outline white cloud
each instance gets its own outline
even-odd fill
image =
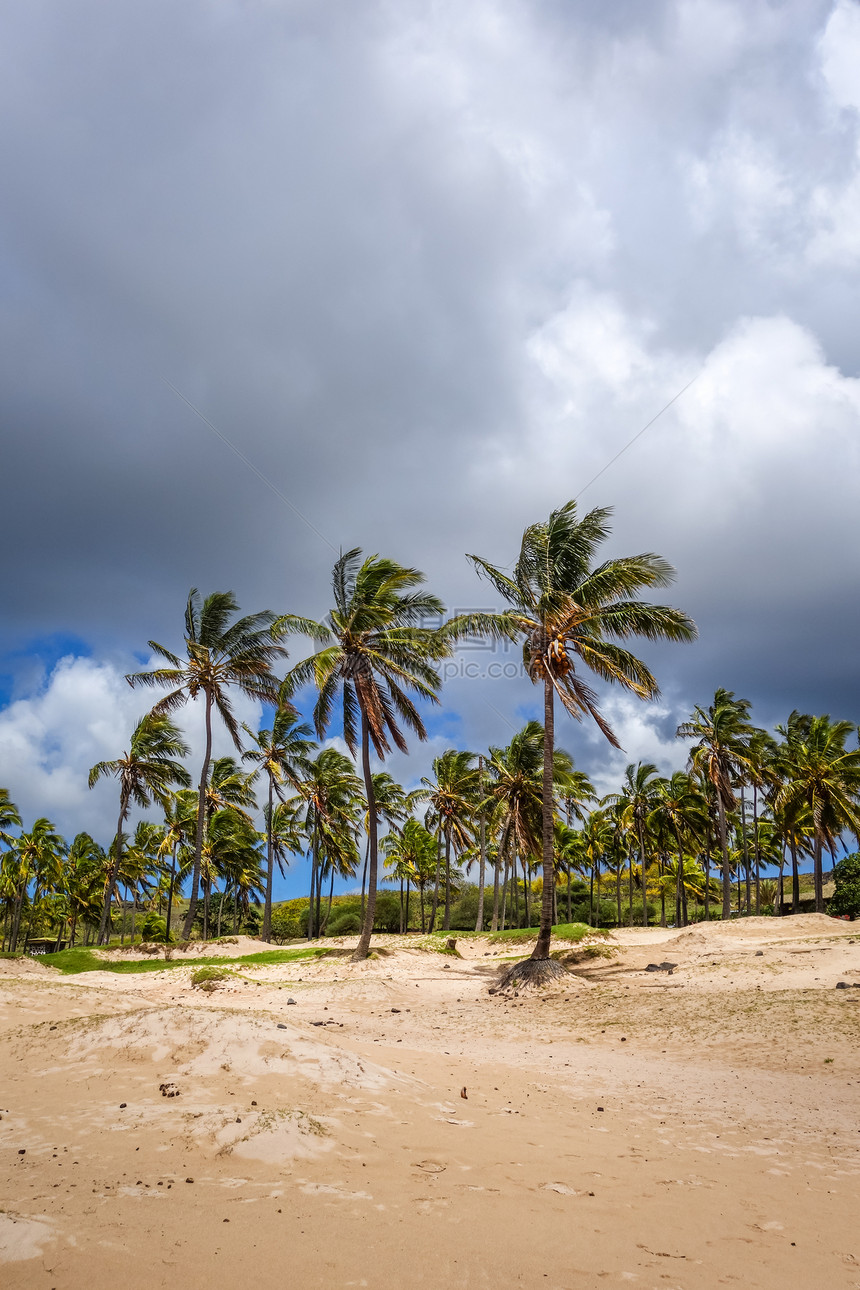
[[[118,802],[114,780],[103,781],[92,791],[87,788],[87,772],[96,762],[115,759],[127,748],[130,732],[157,692],[132,691],[116,664],[68,655],[60,660],[38,688],[0,711],[0,764],[4,769],[4,783],[19,808],[26,829],[37,816],[48,816],[67,838],[84,829],[106,846],[115,831]],[[202,711],[196,703],[187,706],[176,717],[192,750],[187,764],[193,780],[203,757]],[[234,700],[236,716],[255,728],[260,706],[241,697]],[[231,741],[216,720],[214,743],[215,756],[234,752]]]

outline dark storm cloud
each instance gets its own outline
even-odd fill
[[[693,376],[692,389],[583,496],[583,505],[617,504],[612,551],[658,549],[680,570],[671,596],[700,620],[699,646],[654,654],[670,707],[704,700],[717,683],[751,694],[768,719],[794,705],[856,714],[857,568],[846,525],[858,502],[858,107],[849,67],[860,46],[856,5],[825,0],[666,0],[666,4],[348,3],[26,4],[7,5],[0,80],[0,160],[4,176],[0,256],[0,398],[4,445],[4,527],[11,556],[0,647],[15,652],[45,633],[74,633],[119,667],[150,637],[175,643],[187,587],[234,587],[243,606],[323,612],[333,549],[358,544],[420,565],[453,607],[488,604],[462,553],[511,560],[522,526],[578,492]],[[504,739],[497,713],[531,701],[456,683],[449,693],[466,741]],[[314,523],[329,547],[263,485],[164,383],[177,386]]]

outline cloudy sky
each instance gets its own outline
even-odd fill
[[[855,535],[860,490],[860,6],[853,0],[472,0],[200,0],[105,4],[91,0],[7,0],[0,63],[0,326],[5,572],[0,641],[0,775],[28,818],[46,812],[67,834],[85,826],[107,841],[115,807],[110,789],[86,792],[86,767],[121,750],[144,701],[121,680],[154,638],[178,647],[187,588],[233,589],[244,608],[324,614],[334,550],[354,544],[419,566],[451,608],[493,605],[463,557],[468,550],[507,564],[524,526],[571,497],[616,508],[610,554],[655,549],[678,567],[670,598],[698,620],[699,644],[644,652],[663,682],[663,701],[647,709],[612,696],[607,703],[629,757],[681,765],[675,724],[722,684],[752,699],[761,724],[782,720],[793,707],[859,718],[856,656],[860,594]],[[415,780],[442,746],[503,743],[535,704],[527,683],[452,678],[429,747],[394,769]],[[565,728],[562,740],[605,787],[622,767],[586,728]],[[685,387],[684,394],[615,462],[612,458]]]

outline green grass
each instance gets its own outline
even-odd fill
[[[554,939],[577,943],[589,936],[608,937],[609,932],[580,923],[555,925],[552,930]],[[490,934],[489,939],[491,943],[500,943],[517,944],[537,939],[538,928],[528,929],[511,929],[501,932]]]
[[[40,955],[38,961],[54,967],[66,975],[79,974],[95,971],[104,971],[122,974],[136,974],[185,967],[225,967],[231,964],[238,964],[247,967],[262,965],[288,963],[325,956],[331,952],[326,947],[295,948],[264,951],[244,956],[202,956],[193,958],[173,959],[110,961],[98,957],[92,950],[82,947],[77,947],[52,954]]]

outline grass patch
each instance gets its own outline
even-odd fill
[[[0,954],[0,960],[18,960],[23,958],[24,956],[23,952],[15,951],[2,951]]]
[[[121,974],[135,974],[187,967],[224,967],[234,963],[247,967],[283,964],[326,956],[333,952],[323,947],[314,947],[270,950],[243,956],[202,956],[192,959],[162,959],[128,960],[115,962],[101,958],[88,948],[78,947],[51,954],[40,955],[38,960],[56,968],[65,975],[80,974],[95,971],[103,971]]]
[[[553,939],[562,940],[575,944],[590,936],[595,937],[608,938],[610,933],[602,929],[590,927],[581,923],[555,925],[553,929]],[[527,929],[510,929],[503,932],[492,933],[489,937],[490,943],[517,944],[537,940],[538,928]]]
[[[203,966],[196,969],[192,974],[191,981],[192,987],[200,989],[206,992],[211,992],[217,989],[222,983],[235,975],[228,969],[212,966]]]

